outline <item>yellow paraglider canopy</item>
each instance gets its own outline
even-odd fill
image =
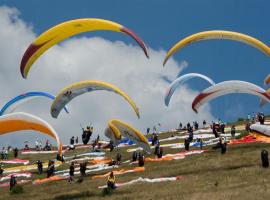
[[[132,37],[140,46],[143,50],[146,56],[149,57],[148,51],[144,43],[134,32],[120,24],[107,20],[102,19],[90,18],[86,18],[82,19],[78,19],[67,21],[57,25],[46,31],[36,38],[28,48],[25,52],[21,61],[20,69],[23,77],[26,78],[31,67],[36,60],[48,49],[54,45],[62,41],[63,40],[75,35],[85,32],[103,30],[108,31],[121,32],[126,34]]]
[[[87,92],[90,92],[98,90],[104,90],[114,92],[120,95],[130,104],[137,115],[139,119],[140,117],[139,110],[136,105],[135,103],[127,94],[117,87],[109,83],[104,82],[95,80],[85,80],[87,81],[83,81],[77,82],[68,86],[60,91],[53,102],[51,108],[51,113],[52,117],[57,118],[60,112],[64,107],[67,104],[74,98],[78,96]]]
[[[255,38],[241,33],[229,31],[219,30],[212,30],[210,31],[206,31],[193,34],[181,40],[172,47],[167,53],[163,63],[163,67],[165,65],[167,61],[174,53],[182,48],[187,45],[197,41],[215,39],[224,39],[233,40],[245,43],[258,49],[267,55],[270,56],[270,49],[267,45]]]
[[[122,121],[115,119],[113,119],[108,122],[108,127],[105,131],[105,135],[111,139],[120,141],[121,137],[122,136],[123,136],[134,142],[138,144],[138,146],[142,147],[146,152],[151,153],[151,149],[148,143],[148,141],[146,137],[140,132],[134,128],[130,125]],[[113,138],[110,138],[111,136],[110,132],[114,133],[113,134]]]

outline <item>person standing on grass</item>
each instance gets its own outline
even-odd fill
[[[110,140],[109,144],[110,148],[110,152],[112,152],[114,148],[114,144],[112,140]]]
[[[193,138],[193,127],[190,126],[188,129],[189,136],[188,139],[190,143],[192,142]]]
[[[81,176],[85,176],[86,174],[87,162],[83,163],[80,163],[80,170]]]
[[[116,164],[119,165],[120,165],[122,156],[121,153],[118,152],[116,156]]]
[[[160,142],[156,143],[154,151],[154,155],[157,155],[160,148],[160,143],[158,143]]]
[[[261,151],[261,155],[262,167],[266,168],[270,167],[269,166],[268,151],[264,149]]]
[[[75,139],[73,135],[70,140],[70,145],[74,145],[75,141]]]
[[[207,121],[203,120],[203,126],[204,130],[206,127],[206,122]]]
[[[263,113],[259,113],[258,115],[258,119],[261,125],[262,124],[263,126],[265,119],[265,117]]]
[[[37,137],[37,140],[35,142],[36,151],[39,151],[39,141]]]
[[[18,154],[18,150],[17,146],[14,150],[14,158],[17,158]]]
[[[152,146],[157,145],[155,144],[159,143],[159,140],[157,135],[155,134],[153,134],[152,137]]]
[[[188,122],[186,127],[187,127],[188,130],[190,127],[190,123]]]
[[[223,135],[225,132],[225,124],[222,122],[220,126],[220,131]]]
[[[0,165],[0,176],[2,176],[4,171],[4,168],[3,170],[2,165]]]
[[[39,144],[39,149],[37,150],[42,151],[42,141],[40,139]]]
[[[1,160],[5,159],[4,158],[4,146],[1,151]]]
[[[55,169],[54,161],[52,161],[50,160],[48,164],[47,174],[47,178],[48,178],[54,175]]]
[[[236,128],[235,130],[235,125],[232,125],[231,130],[231,136],[233,140],[235,138]]]
[[[74,180],[73,176],[74,178],[74,170],[75,172],[74,162],[72,162],[69,169],[69,178],[68,182],[72,182]]]
[[[132,154],[132,162],[133,162],[137,161],[138,157],[138,155],[137,151],[134,151]]]
[[[142,153],[140,152],[139,151],[138,159],[138,163],[139,167],[143,167],[144,165],[145,159]]]
[[[221,150],[221,154],[225,154],[227,149],[227,145],[226,138],[224,137],[220,137],[220,141],[221,145],[220,143]]]
[[[184,142],[185,150],[188,151],[189,151],[189,147],[190,143],[188,138],[185,138]]]
[[[183,130],[182,129],[182,123],[180,121],[179,126],[179,131]]]
[[[4,159],[7,160],[8,158],[8,149],[5,149],[4,154]]]
[[[212,131],[215,136],[215,138],[218,138],[218,134],[217,130],[216,125],[214,122],[212,125]]]
[[[43,165],[42,161],[39,160],[35,163],[37,163],[38,173],[38,174],[42,174],[43,172]]]
[[[10,190],[11,190],[15,187],[17,183],[16,178],[14,175],[11,175],[10,182]]]
[[[196,121],[194,121],[194,126],[195,130],[198,130],[199,126],[198,122]]]
[[[162,158],[163,154],[163,148],[161,147],[160,146],[157,152],[157,156],[158,158]]]

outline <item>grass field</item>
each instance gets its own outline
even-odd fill
[[[99,174],[103,174],[110,170],[93,173],[87,176],[82,183],[74,183],[70,184],[66,180],[62,181],[46,183],[41,185],[35,185],[29,184],[23,185],[24,193],[10,196],[8,188],[0,188],[1,194],[0,199],[29,199],[33,200],[38,199],[113,199],[188,199],[200,200],[219,199],[235,199],[239,200],[256,199],[270,199],[270,169],[261,168],[260,153],[263,148],[269,149],[268,144],[260,143],[253,143],[251,144],[229,145],[226,154],[221,155],[220,150],[214,150],[210,147],[205,148],[209,151],[202,154],[189,156],[184,159],[180,160],[167,161],[145,164],[145,172],[132,173],[116,176],[116,182],[122,182],[131,180],[140,177],[155,178],[160,177],[181,176],[182,180],[174,182],[152,183],[140,183],[128,186],[118,188],[108,196],[103,196],[103,191],[96,187],[106,184],[106,179],[91,180],[91,176]],[[45,161],[52,158],[56,155],[32,156],[20,156],[20,158],[29,159],[33,162],[41,158]],[[123,161],[131,158],[131,153],[126,152],[127,148],[122,148],[117,150],[122,153],[122,159]],[[165,148],[165,153],[175,153],[184,150]],[[118,169],[125,169],[135,167],[128,164],[122,164]],[[106,157],[115,158],[116,151],[106,153]],[[34,171],[34,179],[44,177],[45,175],[40,176]],[[83,150],[76,150],[77,154],[90,151],[85,149]],[[67,163],[57,169],[63,169],[68,168]],[[172,133],[167,133],[168,137]],[[75,152],[65,154],[71,154],[75,154]],[[165,134],[161,137],[166,137]]]

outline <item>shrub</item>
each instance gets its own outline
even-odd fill
[[[102,191],[102,196],[107,196],[112,194],[113,190],[112,189],[107,187],[108,188],[104,188]]]
[[[24,192],[23,187],[19,185],[17,185],[11,189],[10,194],[13,194],[11,195],[15,194],[19,194]]]

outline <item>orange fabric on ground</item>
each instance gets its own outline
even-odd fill
[[[56,176],[52,176],[52,177],[41,179],[37,179],[32,183],[35,184],[40,184],[53,181],[57,181],[67,179],[64,177]]]
[[[108,164],[113,160],[109,159],[103,159],[99,160],[93,160],[89,161],[90,163],[95,164]]]
[[[154,162],[165,161],[169,161],[173,160],[173,157],[164,157],[160,158],[145,158],[145,162]]]
[[[232,145],[237,144],[252,143],[257,142],[259,141],[255,139],[252,135],[247,135],[249,136],[245,136],[240,139],[235,139],[231,140],[228,144]]]
[[[249,134],[256,138],[256,140],[261,142],[270,143],[270,137],[265,136],[261,134],[255,133],[251,133]]]

